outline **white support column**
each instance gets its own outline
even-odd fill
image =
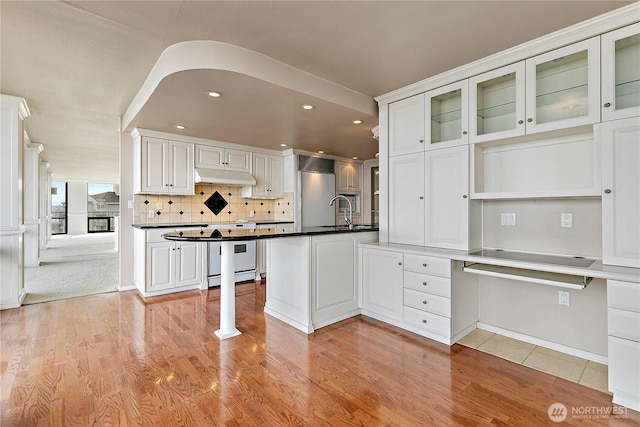
[[[50,226],[50,217],[51,201],[50,197],[51,189],[51,175],[48,170],[50,163],[41,161],[39,165],[39,222],[39,248],[40,252],[45,250],[49,238]]]
[[[23,139],[24,135],[23,120],[30,115],[26,101],[22,98],[4,95],[0,95],[0,201],[0,251],[2,255],[0,259],[0,309],[16,308],[20,306],[25,296],[24,283],[24,248],[23,244],[24,220],[22,208],[23,204],[23,158],[24,152]]]
[[[235,326],[235,285],[234,262],[234,241],[223,241],[221,244],[221,288],[220,305],[220,329],[215,331],[215,335],[222,340],[240,335],[241,333]]]
[[[40,244],[39,239],[39,229],[40,217],[39,207],[40,199],[39,195],[40,183],[40,153],[43,149],[43,145],[31,143],[25,133],[23,188],[24,210],[24,224],[25,228],[24,241],[24,248],[25,254],[24,263],[25,267],[37,267],[39,264]]]

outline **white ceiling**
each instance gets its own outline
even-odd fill
[[[194,40],[220,41],[250,49],[321,78],[373,97],[631,3],[612,1],[357,1],[328,2],[152,1],[88,1],[54,2],[0,1],[0,93],[25,97],[33,114],[24,123],[31,140],[45,145],[42,156],[51,163],[54,179],[118,182],[119,122],[164,49],[178,42]],[[357,127],[349,122],[355,118],[353,109],[320,100],[304,101],[319,104],[312,117],[291,109],[307,98],[295,91],[229,72],[196,70],[177,73],[165,78],[132,123],[141,127],[181,133],[172,126],[183,121],[188,127],[183,134],[277,149],[283,141],[291,147],[314,151],[322,149],[331,154],[369,158],[377,151],[370,130],[375,124],[375,116],[361,117],[365,122]],[[199,94],[213,86],[225,94],[216,105]]]

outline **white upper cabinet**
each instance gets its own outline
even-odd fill
[[[468,146],[463,146],[431,151],[425,153],[425,246],[465,250],[469,250],[469,200],[468,193],[469,185]]]
[[[424,149],[429,150],[467,144],[468,140],[468,81],[464,80],[425,93],[425,111],[426,123]]]
[[[284,162],[283,157],[258,153],[253,153],[253,167],[252,172],[256,180],[256,185],[242,187],[242,197],[269,198],[280,198],[284,196],[283,188],[284,170]]]
[[[194,194],[194,171],[193,144],[150,137],[141,137],[134,142],[135,174],[134,192],[145,194],[175,194],[190,195]]]
[[[469,103],[470,107],[469,122],[470,142],[480,142],[525,135],[525,62],[519,62],[469,79]]]
[[[418,245],[424,245],[425,218],[424,181],[424,153],[390,157],[389,162],[389,241],[394,243]]]
[[[225,148],[198,144],[195,148],[196,154],[195,167],[246,172],[251,172],[251,152],[247,151],[231,149]]]
[[[639,117],[634,117],[615,121],[604,122],[596,127],[596,135],[600,138],[602,145],[602,189],[603,264],[640,268],[640,189],[640,121]]]
[[[600,37],[595,37],[526,60],[526,133],[535,133],[596,123],[600,121]]]
[[[336,193],[359,193],[361,190],[361,165],[345,162],[335,161],[336,177]]]
[[[389,155],[393,156],[420,152],[424,151],[425,133],[425,98],[424,94],[419,94],[393,103],[389,105]]]
[[[636,24],[601,35],[602,58],[601,62],[602,76],[602,120],[606,121],[636,116],[640,115],[640,22]]]

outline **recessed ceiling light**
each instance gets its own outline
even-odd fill
[[[356,124],[361,124],[362,122],[362,120],[356,119],[358,120],[353,120],[353,123]]]
[[[320,154],[324,154],[324,151],[321,150],[317,152]]]
[[[178,129],[182,130],[186,129],[186,126],[182,125],[176,125],[175,127]]]
[[[306,110],[310,110],[314,108],[314,106],[309,104],[306,104],[302,105],[302,108]]]
[[[215,98],[220,97],[223,95],[220,93],[215,91],[211,91],[207,93],[209,96]]]
[[[287,144],[283,143],[279,145],[282,147],[287,147]]]
[[[356,160],[359,158],[357,156],[353,156],[352,159]]]

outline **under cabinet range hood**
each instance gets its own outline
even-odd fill
[[[195,168],[195,183],[205,183],[244,186],[252,186],[256,185],[256,180],[254,176],[247,172],[223,170],[206,168]]]

